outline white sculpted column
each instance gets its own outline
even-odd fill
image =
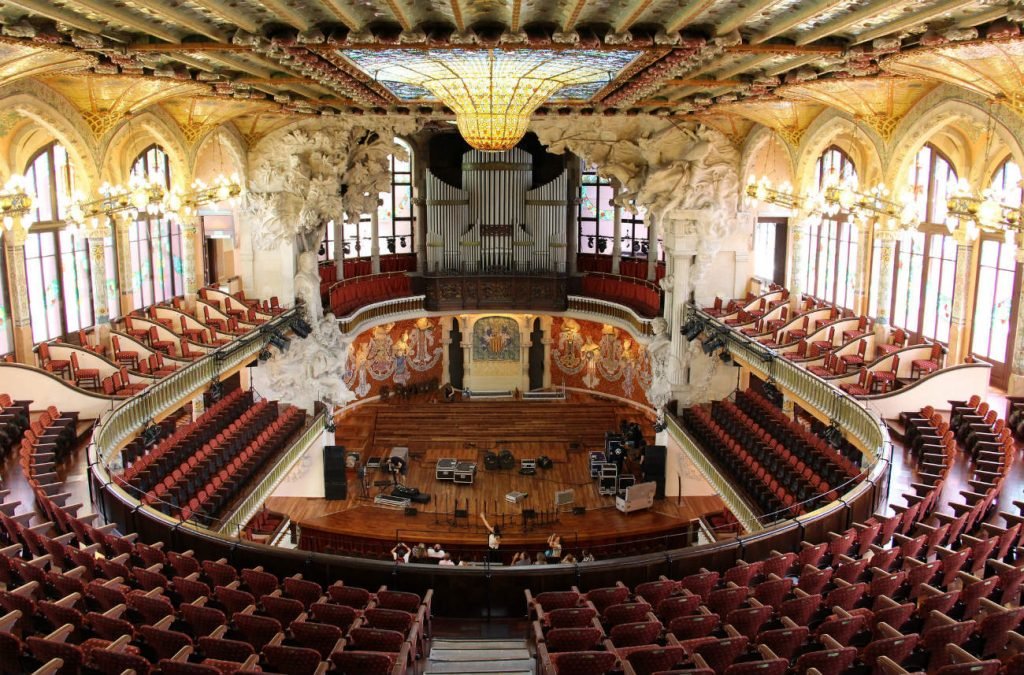
[[[622,232],[622,225],[621,208],[613,199],[612,206],[614,210],[613,231],[612,261],[611,270],[611,274],[620,274],[620,268],[622,248],[621,246]],[[615,180],[615,192],[618,193],[618,184]]]
[[[14,216],[12,227],[3,234],[4,252],[6,256],[7,286],[11,302],[11,313],[13,345],[16,358],[21,364],[36,365],[31,324],[31,318],[26,273],[24,248],[28,232],[22,221],[21,216]]]
[[[182,274],[186,307],[194,307],[198,287],[196,275],[196,239],[199,218],[197,214],[181,217],[179,225],[181,233]]]
[[[344,243],[343,239],[344,235],[344,228],[342,215],[331,220],[332,236],[334,243],[334,260],[336,271],[336,279],[341,281],[344,277]]]
[[[107,292],[107,276],[105,242],[105,238],[111,235],[111,229],[106,222],[101,226],[97,222],[97,226],[85,232],[87,237],[92,291],[92,299],[95,312],[95,339],[100,344],[106,344],[110,332],[109,317],[109,306]]]
[[[658,257],[658,228],[653,216],[648,214],[649,221],[648,226],[648,242],[647,265],[647,280],[653,282],[656,280]]]

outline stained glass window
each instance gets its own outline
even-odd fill
[[[164,302],[175,296],[183,293],[181,237],[178,223],[170,219],[141,212],[129,229],[129,246],[132,268],[132,287],[133,307],[139,309],[155,303]],[[153,144],[138,156],[132,166],[131,173],[142,177],[158,175],[168,190],[171,183],[169,157],[163,149]]]
[[[36,153],[27,165],[26,176],[36,195],[35,208],[31,215],[31,231],[26,239],[25,252],[26,276],[30,305],[33,340],[37,342],[58,338],[65,334],[91,326],[95,317],[90,258],[87,239],[64,228],[63,219],[74,188],[73,176],[65,149],[57,143],[51,143]],[[107,250],[108,265],[114,265],[113,245],[110,237],[110,246]],[[115,291],[113,300],[116,304],[116,273],[110,274],[108,267],[108,278],[114,279]]]
[[[918,230],[898,242],[896,248],[891,319],[892,324],[914,334],[944,342],[948,342],[956,267],[956,244],[948,233],[946,203],[949,191],[957,184],[957,175],[948,159],[932,145],[927,144],[921,148],[909,170],[908,183],[912,188],[921,225]]]
[[[994,234],[983,234],[980,242],[979,261],[971,344],[971,353],[994,363],[993,381],[999,384],[1005,384],[1012,343],[1013,326],[1018,309],[1017,302],[1019,295],[1015,247],[1007,244],[1003,238]],[[1010,159],[1002,163],[994,174],[990,187],[1000,193],[1002,203],[1012,206],[1020,206],[1022,196],[1020,167]]]
[[[857,230],[846,214],[840,213],[834,216],[824,218],[820,224],[810,226],[807,235],[808,248],[805,268],[802,272],[805,292],[841,307],[852,308],[856,283],[857,263],[860,243]],[[856,185],[857,177],[856,168],[848,155],[836,146],[830,146],[818,159],[815,170],[818,187],[822,187],[828,182],[842,182],[851,181]]]
[[[380,192],[380,205],[378,209],[378,231],[380,255],[405,254],[414,252],[413,227],[415,218],[412,200],[413,196],[412,179],[412,153],[410,148],[399,140],[409,154],[409,160],[403,160],[391,155],[389,159],[391,166],[391,192]]]

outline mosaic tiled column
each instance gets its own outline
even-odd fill
[[[894,273],[896,238],[894,233],[884,230],[878,230],[875,235],[880,244],[880,249],[876,305],[873,309],[875,325],[884,329],[889,325],[889,315],[892,298],[892,281]]]
[[[857,229],[859,246],[855,272],[855,288],[852,307],[857,314],[868,315],[870,311],[868,304],[869,298],[871,249],[868,240],[870,229],[866,221],[860,221],[856,225]]]
[[[24,247],[27,236],[27,231],[19,216],[14,218],[13,226],[3,236],[8,278],[7,283],[10,300],[13,344],[16,360],[21,363],[35,365],[35,357],[33,353],[33,344],[24,252]]]
[[[806,267],[807,243],[807,227],[802,217],[796,219],[791,235],[791,248],[792,254],[790,264],[790,271],[788,287],[790,291],[791,312],[796,313],[801,310],[801,297],[804,291],[803,280],[801,273]]]
[[[970,275],[973,250],[973,242],[969,240],[965,228],[961,226],[954,233],[954,238],[957,244],[956,272],[954,284],[951,312],[951,317],[946,365],[952,365],[962,363],[969,350],[969,346],[966,341],[967,333],[966,329],[968,304],[967,299],[970,281]]]
[[[117,258],[117,265],[120,282],[120,310],[122,315],[126,315],[133,310],[133,290],[136,284],[141,282],[141,278],[136,280],[132,266],[129,243],[129,232],[133,219],[129,213],[125,212],[118,215],[115,221],[116,234],[115,243]]]
[[[186,306],[192,307],[194,305],[198,287],[196,275],[196,238],[198,230],[198,215],[191,215],[182,218],[179,223],[181,234],[182,268],[182,274]]]

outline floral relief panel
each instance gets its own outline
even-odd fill
[[[635,340],[628,332],[606,324],[568,318],[553,317],[551,331],[551,361],[552,385],[585,389],[629,399],[646,406],[651,404],[646,394],[652,379],[651,363],[646,348]]]
[[[442,358],[443,354],[442,331],[439,318],[423,318],[416,320],[407,320],[380,325],[358,335],[349,348],[343,381],[360,398],[379,394],[382,386],[406,385],[425,381],[433,378],[442,379]]]

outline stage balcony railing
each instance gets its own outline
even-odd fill
[[[586,273],[594,272],[612,274],[612,259],[611,255],[584,253],[578,253],[577,258],[577,272]],[[644,280],[648,279],[648,260],[644,258],[621,257],[620,261],[619,274],[623,276]],[[666,266],[664,261],[657,261],[655,269],[655,281],[662,279],[666,272]]]
[[[609,300],[628,306],[646,317],[653,317],[659,315],[661,311],[662,292],[657,283],[627,276],[599,273],[588,273],[581,279],[581,289],[583,295]]]
[[[616,323],[627,326],[636,334],[647,336],[654,336],[652,319],[638,314],[631,308],[615,302],[579,295],[568,295],[567,311],[573,315],[590,315],[606,322]]]
[[[329,304],[332,312],[337,316],[344,316],[361,307],[384,300],[412,295],[411,279],[403,272],[390,272],[341,280],[331,286],[329,292]]]

